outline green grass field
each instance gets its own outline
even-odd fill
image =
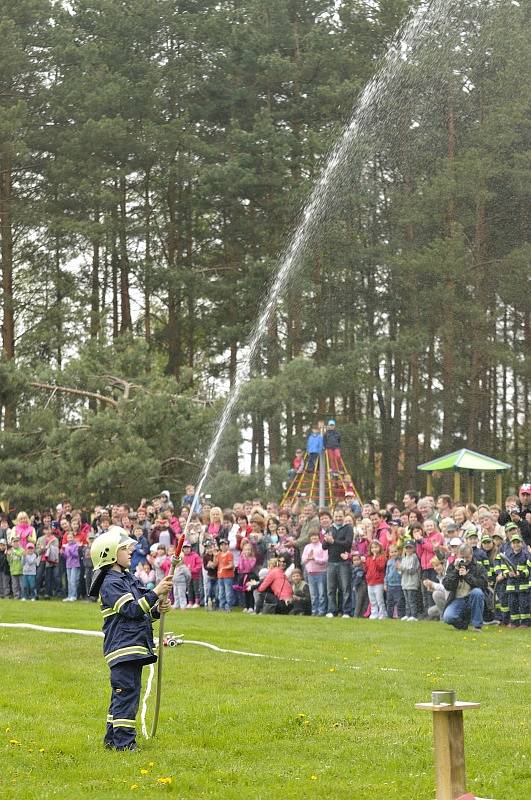
[[[531,795],[531,776],[529,723],[531,631],[488,629],[480,634],[459,632],[437,623],[267,617],[250,618],[235,611],[231,616],[195,611],[170,613],[165,627],[189,639],[205,641],[224,647],[278,656],[275,660],[216,653],[192,644],[165,650],[163,700],[157,740],[144,741],[139,734],[140,751],[133,753],[106,752],[101,745],[108,695],[108,671],[101,655],[101,639],[0,628],[2,690],[0,694],[2,768],[0,778],[0,797],[15,800],[55,798],[89,798],[110,800],[138,795],[261,800],[272,798],[388,798],[392,800],[433,800],[434,789],[431,715],[414,710],[415,702],[428,700],[434,688],[456,688],[459,699],[481,701],[482,708],[465,715],[468,790],[496,800],[527,800]],[[79,604],[0,602],[0,622],[29,622],[52,626],[99,629],[101,618],[95,605]]]

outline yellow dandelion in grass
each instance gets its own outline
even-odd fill
[[[303,723],[305,725],[310,725],[310,721],[307,719],[305,719]]]
[[[22,743],[18,740],[13,738],[9,740],[9,743],[15,745],[19,745]]]
[[[140,769],[140,773],[141,775],[145,775],[149,774],[149,770],[147,769]]]
[[[173,779],[171,776],[169,777],[161,777],[157,779],[157,782],[161,784],[168,785],[172,783]]]
[[[45,751],[45,749],[44,748],[40,748],[39,751],[40,753],[44,753]]]
[[[130,787],[131,790],[137,789],[138,788],[138,784],[132,784]]]
[[[310,778],[310,780],[314,781],[318,779],[318,776],[316,775],[311,775]]]
[[[151,760],[148,764],[149,767],[153,767],[155,764],[156,763],[152,761]]]
[[[334,667],[332,667],[328,670],[332,673],[336,671],[336,668]]]
[[[5,730],[6,733],[9,733],[11,729],[9,728],[11,727],[6,727]]]

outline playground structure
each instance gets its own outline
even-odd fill
[[[419,470],[427,473],[426,493],[429,495],[433,494],[433,475],[440,472],[452,470],[454,479],[453,495],[455,499],[461,498],[461,476],[466,477],[466,502],[474,502],[474,477],[475,473],[495,474],[496,503],[502,506],[502,478],[505,471],[511,469],[511,465],[480,453],[464,448],[457,451],[444,455],[418,466]]]
[[[325,506],[334,507],[337,502],[345,500],[347,492],[353,492],[353,499],[361,505],[362,501],[342,456],[340,456],[339,463],[340,470],[336,471],[331,470],[328,453],[325,449],[322,454],[315,459],[315,465],[312,471],[308,471],[308,453],[304,452],[304,459],[301,468],[289,483],[281,500],[281,506],[290,505],[299,498],[303,498],[307,501],[315,502],[321,507]]]

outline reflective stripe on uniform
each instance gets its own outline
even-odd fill
[[[136,728],[136,723],[134,719],[133,720],[127,719],[114,719],[112,725],[113,723],[113,727]]]
[[[116,602],[113,607],[115,612],[118,613],[122,607],[124,605],[128,602],[134,600],[133,593],[128,592],[121,596]]]
[[[108,664],[113,661],[124,656],[135,655],[150,655],[149,649],[143,646],[138,645],[136,646],[132,646],[120,648],[105,655],[105,659]]]
[[[113,721],[113,716],[109,714],[107,716],[107,723],[112,723]]]
[[[111,616],[116,615],[117,612],[115,611],[111,608],[104,608],[106,609],[101,609],[101,613],[104,619]]]
[[[149,602],[146,597],[142,597],[139,601],[139,604],[142,609],[147,613],[151,612],[150,611],[150,606]]]

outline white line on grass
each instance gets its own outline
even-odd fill
[[[142,702],[141,719],[141,725],[143,737],[147,739],[150,738],[147,729],[146,721],[147,709],[147,702],[149,698],[151,691],[152,683],[154,675],[154,664],[149,664],[149,673],[147,682]]]
[[[221,654],[232,654],[246,657],[263,658],[273,660],[284,660],[301,663],[323,663],[314,659],[305,659],[288,656],[281,656],[222,648],[211,643],[195,640],[190,640],[182,639],[183,644],[200,646]],[[44,626],[26,623],[0,623],[0,628],[30,629],[44,632],[73,634],[91,636],[102,638],[104,634],[100,631],[80,629],[60,628]],[[378,667],[379,671],[384,672],[399,672],[403,670],[397,668],[387,667]],[[360,665],[341,664],[345,667],[351,670],[362,670]]]
[[[104,635],[101,631],[77,629],[49,627],[26,623],[0,623],[0,627],[9,628],[29,629],[34,630],[53,633],[64,633],[98,637],[102,639]],[[250,657],[301,662],[303,659],[293,657],[272,655],[221,648],[213,644],[196,640],[190,640],[182,639],[183,643],[191,645],[201,646],[220,653],[232,654]]]
[[[93,636],[102,638],[104,634],[100,631],[79,629],[61,628],[49,627],[26,623],[0,623],[0,627],[7,628],[11,628],[28,629],[46,632],[59,633],[75,634],[89,636]]]

